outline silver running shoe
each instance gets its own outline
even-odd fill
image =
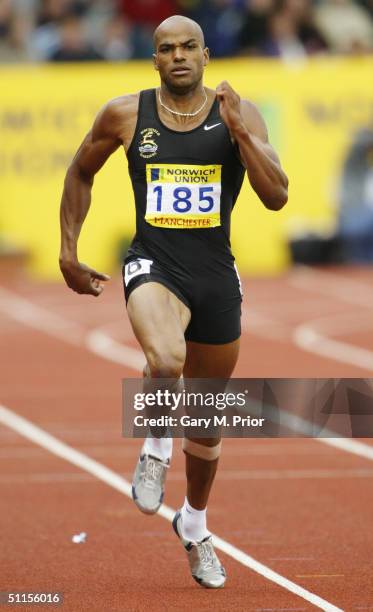
[[[153,514],[157,512],[163,500],[164,494],[164,486],[167,469],[169,466],[169,461],[166,463],[151,455],[144,454],[140,456],[134,473],[132,485],[132,496],[135,503],[142,512],[148,514]]]
[[[192,576],[201,586],[208,588],[219,588],[223,587],[226,580],[226,573],[224,568],[220,562],[214,550],[212,542],[212,535],[208,536],[199,542],[188,541],[183,538],[181,530],[181,525],[182,519],[180,510],[175,515],[172,523],[175,533],[180,539],[187,553]]]

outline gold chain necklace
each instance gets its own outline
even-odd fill
[[[172,114],[183,117],[193,117],[200,113],[205,106],[207,102],[207,95],[205,91],[204,89],[205,96],[205,99],[203,103],[200,107],[199,109],[192,113],[184,113],[174,110],[170,108],[164,104],[161,98],[160,90],[159,89],[158,96],[159,102],[162,107],[166,110]]]

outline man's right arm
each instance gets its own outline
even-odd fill
[[[60,211],[61,239],[61,246],[59,262],[61,271],[68,286],[76,292],[98,296],[102,291],[103,287],[100,281],[110,280],[107,275],[99,273],[78,261],[77,246],[79,235],[91,203],[91,192],[95,175],[114,151],[121,145],[126,137],[125,133],[126,119],[132,115],[134,106],[132,96],[120,98],[111,101],[100,111],[91,130],[87,135],[78,150],[67,172],[65,179]]]

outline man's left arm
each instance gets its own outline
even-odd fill
[[[288,179],[281,167],[278,156],[268,141],[268,136],[265,124],[256,106],[246,100],[242,100],[225,80],[217,88],[220,114],[230,133],[232,138],[238,145],[241,160],[246,169],[250,183],[256,193],[266,207],[271,210],[279,210],[286,204],[288,197]]]

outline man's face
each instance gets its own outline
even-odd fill
[[[170,91],[181,94],[186,93],[194,88],[202,78],[204,67],[208,62],[209,56],[208,48],[203,48],[203,43],[200,37],[194,28],[184,25],[180,27],[165,28],[160,31],[157,37],[155,54],[153,55],[155,68],[159,71],[160,75],[161,81],[165,83]]]

